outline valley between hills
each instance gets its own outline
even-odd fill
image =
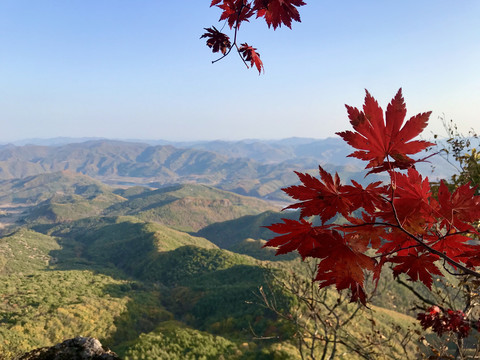
[[[291,322],[265,307],[261,296],[263,289],[269,289],[267,295],[275,299],[286,314],[297,301],[272,280],[293,269],[299,273],[305,273],[305,264],[294,254],[275,256],[275,249],[261,247],[273,234],[263,226],[298,216],[294,211],[279,213],[287,200],[280,188],[297,182],[293,171],[314,171],[319,162],[330,170],[337,170],[343,178],[364,178],[355,163],[334,163],[348,150],[315,140],[292,139],[276,143],[204,143],[178,148],[171,145],[155,145],[100,140],[60,145],[3,146],[0,151],[0,359],[10,359],[35,348],[49,346],[79,335],[96,337],[126,360],[151,359],[300,359]],[[415,325],[408,292],[386,275],[380,282],[381,289],[371,301],[374,305],[338,332],[345,337],[363,334],[388,334],[392,340],[388,345],[378,345],[377,353],[395,359],[408,354],[414,357],[418,348],[417,338],[402,346],[400,338],[412,333]],[[361,358],[347,346],[339,344],[338,359]],[[354,305],[345,304],[337,309],[339,318],[347,318]],[[328,290],[323,295],[327,303],[337,303],[338,293]],[[361,346],[363,337],[353,340]]]

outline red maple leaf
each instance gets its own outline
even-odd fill
[[[467,245],[469,250],[464,253],[460,255],[466,258],[467,259],[466,264],[467,266],[472,268],[480,266],[480,245],[476,244],[478,245]]]
[[[457,188],[452,195],[443,181],[442,181],[439,187],[438,196],[438,201],[440,205],[440,212],[443,217],[442,225],[448,229],[453,227],[461,231],[465,231],[476,232],[475,228],[470,224],[480,219],[480,196],[475,196],[476,187],[470,187],[470,184],[463,185]]]
[[[255,65],[260,74],[262,70],[264,71],[263,67],[263,63],[260,59],[260,54],[256,51],[257,49],[250,46],[246,43],[242,44],[241,45],[239,51],[243,57],[246,62],[250,62],[250,66],[252,67]]]
[[[405,234],[405,233],[398,229],[393,229],[389,233],[384,234],[383,240],[385,240],[377,252],[379,254],[389,254],[396,253],[400,256],[406,256],[411,253],[416,255],[416,248],[420,246],[418,242],[413,239]]]
[[[352,217],[350,216],[345,218],[353,225],[351,226],[338,226],[337,229],[344,232],[349,244],[358,251],[365,252],[369,246],[374,249],[378,249],[381,245],[383,239],[388,235],[384,226],[375,225],[376,221],[375,217],[362,212],[362,218]]]
[[[455,311],[450,309],[447,310],[441,309],[437,306],[433,306],[427,309],[427,313],[421,313],[416,316],[425,330],[431,327],[434,332],[441,336],[444,332],[454,332],[462,338],[464,338],[468,336],[471,330],[470,324],[465,314],[459,310]]]
[[[230,28],[234,27],[238,28],[243,21],[248,21],[249,18],[254,15],[254,11],[247,0],[213,0],[210,6],[216,6],[224,11],[222,13],[219,21],[226,20]]]
[[[331,233],[320,227],[312,227],[312,224],[302,219],[298,221],[287,219],[282,219],[283,223],[277,223],[265,227],[274,232],[283,235],[275,237],[267,242],[263,247],[277,247],[276,255],[288,253],[297,250],[304,259],[312,250],[318,246],[323,238],[331,236]]]
[[[375,99],[366,91],[365,103],[362,112],[355,108],[346,105],[350,121],[355,131],[346,131],[337,133],[350,145],[359,150],[349,155],[369,162],[366,168],[372,168],[371,173],[397,168],[406,169],[416,162],[406,154],[415,154],[434,144],[426,141],[409,141],[421,133],[427,124],[430,112],[419,114],[409,119],[402,128],[406,113],[405,103],[400,89],[392,101],[387,107],[385,124],[382,110]]]
[[[368,184],[366,188],[365,188],[360,184],[353,180],[351,180],[352,185],[347,185],[343,187],[343,191],[346,197],[348,198],[352,205],[349,211],[354,211],[360,208],[362,208],[369,213],[373,214],[377,208],[382,208],[385,206],[385,202],[383,198],[384,195],[387,195],[387,188],[381,184],[383,182],[375,182]]]
[[[324,223],[332,218],[338,213],[347,216],[350,212],[351,203],[349,199],[342,195],[343,185],[341,185],[338,174],[335,175],[335,179],[319,165],[320,176],[322,181],[308,174],[296,173],[303,184],[281,189],[296,200],[301,200],[303,201],[289,206],[285,209],[295,209],[300,208],[301,212],[300,217],[306,217],[314,215],[319,215]]]
[[[467,243],[473,239],[465,235],[459,234],[453,233],[455,234],[448,234],[440,238],[436,237],[431,237],[430,239],[426,239],[430,246],[434,249],[446,255],[450,258],[456,261],[460,261],[466,264],[471,258],[464,254],[472,250],[472,247]]]
[[[393,268],[393,273],[396,278],[401,273],[405,273],[409,276],[411,281],[422,281],[430,290],[433,280],[432,275],[437,275],[444,276],[434,263],[438,258],[438,256],[430,254],[421,253],[413,254],[411,253],[406,256],[397,256],[389,261],[400,264]]]
[[[291,29],[292,20],[300,22],[300,14],[296,8],[307,4],[301,0],[255,0],[254,4],[254,8],[257,12],[257,18],[264,17],[268,27],[273,26],[274,30],[282,25],[282,23]]]
[[[394,201],[395,213],[391,211],[387,213],[382,213],[383,217],[392,223],[399,221],[400,225],[421,234],[431,224],[435,222],[433,215],[436,208],[436,203],[431,196],[430,185],[428,178],[423,179],[416,169],[409,168],[408,173],[404,174],[393,172],[391,173],[394,190]]]
[[[348,131],[340,134],[348,143],[359,150],[350,155],[367,161],[371,172],[387,170],[391,185],[383,186],[380,182],[372,183],[365,188],[354,181],[348,186],[342,184],[338,175],[333,176],[319,166],[320,178],[296,172],[302,184],[282,189],[299,202],[286,208],[300,210],[301,221],[284,220],[285,224],[277,224],[268,228],[282,235],[270,241],[266,246],[279,246],[278,253],[285,253],[297,249],[304,258],[309,256],[320,259],[315,280],[320,282],[321,287],[335,285],[338,291],[350,289],[353,301],[366,302],[364,286],[365,272],[372,271],[374,283],[378,283],[383,265],[388,262],[394,264],[393,273],[395,277],[403,273],[412,281],[421,281],[431,290],[434,276],[444,276],[435,262],[441,259],[469,273],[460,263],[466,264],[466,268],[480,266],[480,244],[472,242],[472,233],[479,234],[471,224],[480,219],[480,198],[469,184],[460,186],[451,194],[444,182],[439,185],[438,200],[433,197],[428,178],[423,178],[413,166],[417,161],[408,157],[433,144],[428,142],[411,140],[426,126],[429,113],[417,115],[404,124],[406,109],[400,90],[387,108],[385,122],[382,110],[367,91],[363,112],[347,106],[350,119],[355,131]],[[460,333],[463,337],[469,330],[462,313],[448,310],[449,331]],[[311,216],[319,216],[324,225],[315,227],[302,218]],[[324,224],[337,214],[341,214],[349,223],[342,220],[326,225]],[[379,262],[366,254],[375,249]],[[407,168],[407,173],[397,172],[394,168]]]
[[[207,32],[203,34],[200,38],[207,38],[206,42],[207,46],[211,48],[213,53],[220,52],[225,55],[228,50],[230,49],[231,45],[230,38],[225,34],[219,31],[213,26],[210,28],[204,28]]]
[[[351,301],[359,301],[366,305],[366,295],[363,286],[365,277],[364,272],[366,270],[373,271],[376,263],[373,259],[351,247],[338,232],[332,230],[332,236],[318,244],[320,245],[310,252],[309,256],[322,259],[318,266],[317,273],[315,280],[320,282],[320,287],[324,287],[335,284],[338,291],[345,289],[351,289]]]

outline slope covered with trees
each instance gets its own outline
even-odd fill
[[[273,287],[269,279],[273,273],[290,268],[301,268],[301,263],[293,257],[274,262],[266,261],[274,257],[270,250],[257,248],[234,251],[223,250],[198,232],[189,234],[178,229],[187,224],[180,218],[195,219],[202,206],[208,215],[208,207],[220,202],[223,210],[215,209],[215,217],[195,222],[198,230],[207,229],[219,221],[220,228],[237,227],[237,235],[232,234],[231,250],[241,245],[249,238],[262,239],[256,228],[259,222],[281,216],[271,211],[271,206],[257,199],[249,198],[203,186],[183,185],[157,190],[145,188],[113,189],[80,175],[59,173],[51,177],[32,178],[22,183],[21,190],[33,197],[22,196],[22,202],[28,205],[22,217],[5,229],[0,241],[0,278],[1,294],[0,354],[7,358],[40,346],[48,346],[77,335],[94,336],[125,358],[132,359],[164,354],[167,348],[172,358],[198,357],[215,358],[220,356],[243,359],[282,357],[295,358],[299,356],[292,335],[292,325],[262,305],[259,289],[272,289],[278,305],[285,309],[295,302],[291,295]],[[115,200],[108,206],[91,212],[73,211],[70,215],[59,210],[60,217],[45,217],[45,204],[57,204],[60,189],[67,194],[61,198],[73,209],[100,196],[108,196]],[[164,212],[154,221],[148,221],[141,217],[145,210],[159,208],[180,201],[182,217],[176,217],[174,212]],[[386,316],[384,323],[396,321],[393,316]],[[11,188],[13,182],[5,182],[6,187]],[[360,328],[367,326],[358,322]]]

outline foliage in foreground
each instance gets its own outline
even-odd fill
[[[248,62],[251,67],[255,66],[260,74],[263,69],[263,63],[260,59],[260,55],[256,49],[246,43],[241,44],[239,48],[237,41],[237,33],[241,24],[247,22],[254,16],[265,20],[270,29],[271,25],[275,29],[283,24],[291,29],[292,20],[300,22],[300,16],[297,8],[307,4],[302,0],[213,0],[210,6],[216,6],[222,10],[220,21],[225,20],[229,27],[234,30],[234,35],[233,42],[230,41],[230,37],[218,30],[213,26],[210,28],[205,28],[206,32],[200,38],[206,38],[206,45],[211,48],[214,53],[219,52],[224,55],[215,62],[228,55],[233,48],[235,48],[248,68]]]
[[[80,334],[106,339],[116,333],[115,319],[126,310],[126,306],[129,299],[124,296],[120,297],[110,293],[106,288],[121,288],[124,282],[114,280],[104,275],[96,275],[88,271],[46,271],[31,273],[27,275],[15,274],[0,278],[0,311],[1,315],[0,328],[0,354],[8,358],[18,354],[38,347],[49,346]]]
[[[393,275],[406,274],[411,281],[422,281],[430,290],[435,276],[444,276],[439,267],[439,259],[446,271],[480,279],[480,274],[473,269],[480,264],[480,247],[477,230],[474,224],[480,220],[480,196],[475,195],[476,189],[468,182],[451,191],[444,181],[438,187],[437,197],[433,195],[428,178],[423,178],[415,168],[416,160],[410,157],[434,144],[425,141],[413,140],[426,126],[430,113],[423,113],[412,117],[404,124],[406,108],[400,89],[387,108],[384,120],[383,111],[374,98],[367,92],[363,111],[347,106],[348,115],[354,130],[338,133],[345,141],[357,150],[349,155],[368,162],[366,168],[370,173],[386,173],[390,179],[389,185],[374,182],[365,187],[352,180],[352,185],[343,185],[338,175],[333,176],[320,167],[320,180],[307,174],[297,173],[302,183],[283,190],[299,202],[287,208],[301,210],[299,221],[287,219],[267,227],[280,235],[270,240],[265,246],[278,247],[277,254],[284,254],[297,250],[303,258],[312,257],[320,260],[315,279],[323,287],[335,285],[338,291],[349,289],[352,301],[359,301],[366,305],[365,273],[372,273],[374,282],[378,283],[383,266],[390,264],[393,268]],[[463,313],[453,319],[462,325],[449,329],[463,336],[467,335],[472,326]],[[348,224],[327,223],[338,213],[348,220]],[[324,225],[315,226],[304,218],[318,215]],[[451,324],[439,321],[446,329]]]

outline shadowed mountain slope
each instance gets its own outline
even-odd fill
[[[271,211],[267,211],[260,214],[243,216],[239,218],[227,221],[215,223],[204,228],[197,232],[196,235],[206,238],[221,248],[227,249],[248,238],[258,240],[263,239],[263,240],[272,238],[276,234],[264,227],[276,223],[282,222],[281,218],[293,219],[298,220],[298,212],[294,211],[277,212]]]
[[[131,275],[138,274],[151,257],[160,252],[170,251],[186,245],[191,245],[202,248],[217,248],[214,244],[203,238],[191,236],[159,224],[150,223],[131,217],[93,217],[59,225],[49,229],[46,233],[61,239],[62,249],[57,251],[53,251],[51,255],[58,258],[58,266],[69,268],[77,263],[82,263],[86,260],[93,264],[99,264],[107,267],[112,265]]]

